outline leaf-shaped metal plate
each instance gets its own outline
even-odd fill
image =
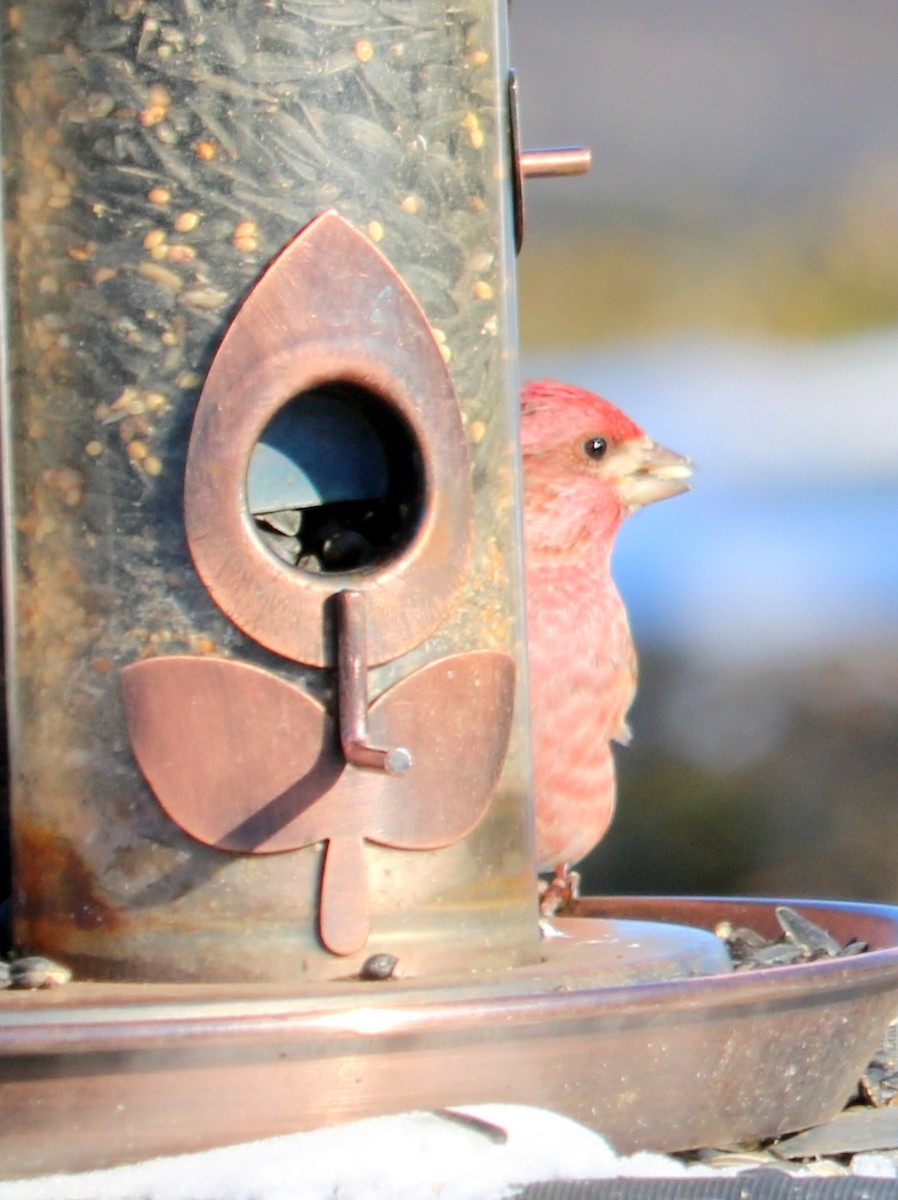
[[[401,778],[344,764],[334,726],[319,703],[294,686],[257,667],[224,659],[172,656],[142,661],[125,668],[122,681],[128,727],[137,761],[166,812],[190,835],[222,850],[249,853],[281,852],[324,841],[329,843],[322,880],[319,918],[322,941],[335,953],[351,953],[366,942],[368,926],[368,904],[362,854],[363,840],[410,851],[448,847],[472,831],[485,813],[505,759],[513,711],[514,663],[506,654],[479,650],[436,660],[394,685],[370,706],[370,731],[379,740],[408,747],[414,766]]]
[[[392,687],[375,701],[369,711],[369,731],[378,744],[401,744],[409,749],[414,765],[408,774],[395,779],[382,775],[378,804],[369,807],[363,833],[368,840],[403,849],[435,848],[451,844],[468,834],[483,816],[505,760],[510,732],[514,691],[514,663],[506,654],[490,651],[476,651],[435,660]],[[345,779],[345,789],[368,792],[372,772],[354,771]]]
[[[246,492],[251,452],[271,419],[290,401],[324,385],[347,384],[377,399],[408,427],[420,453],[423,481],[418,528],[403,552],[351,577],[352,586],[375,597],[377,615],[368,632],[369,663],[386,662],[422,642],[444,618],[463,579],[470,543],[472,506],[469,459],[458,403],[438,344],[420,306],[397,272],[372,244],[335,212],[327,212],[311,223],[271,264],[232,322],[211,365],[197,409],[189,449],[185,483],[185,519],[189,545],[197,568],[215,602],[247,634],[279,654],[314,666],[332,665],[332,650],[323,619],[323,605],[347,577],[336,572],[316,576],[283,563],[261,543],[250,518]]]
[[[134,663],[122,670],[122,685],[126,719],[132,747],[142,771],[167,814],[195,839],[220,849],[241,852],[266,852],[291,849],[319,838],[289,835],[304,812],[332,789],[345,769],[333,724],[317,701],[276,676],[253,665],[222,659],[167,655]]]

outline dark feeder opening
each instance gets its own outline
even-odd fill
[[[416,437],[400,415],[377,395],[355,384],[335,381],[295,395],[268,422],[251,453],[247,476],[247,503],[261,541],[282,561],[312,574],[351,572],[381,565],[401,553],[413,539],[422,519],[424,496],[424,468]]]

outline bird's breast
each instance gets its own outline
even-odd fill
[[[626,715],[636,688],[636,656],[624,605],[609,575],[598,579],[583,575],[578,579],[570,572],[528,572],[528,644],[531,685],[531,704],[535,749],[539,752],[541,738],[557,741],[562,731],[569,743],[584,741],[584,753],[590,744],[606,743],[624,731]]]

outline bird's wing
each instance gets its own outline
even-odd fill
[[[632,732],[627,720],[628,714],[636,693],[638,681],[638,665],[636,655],[630,646],[631,653],[613,663],[613,677],[609,690],[618,706],[619,717],[610,732],[611,739],[621,745],[629,745],[632,739]]]

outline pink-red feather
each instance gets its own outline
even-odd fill
[[[526,570],[536,815],[537,868],[542,872],[579,861],[597,844],[609,826],[615,806],[616,784],[611,742],[630,739],[626,718],[637,687],[637,660],[625,608],[611,575],[611,554],[618,529],[633,507],[625,495],[625,484],[652,451],[668,454],[652,442],[635,422],[606,400],[571,385],[545,381],[526,384],[522,393],[522,444],[524,453]],[[585,453],[585,444],[596,436],[607,440],[608,456],[597,463]]]

